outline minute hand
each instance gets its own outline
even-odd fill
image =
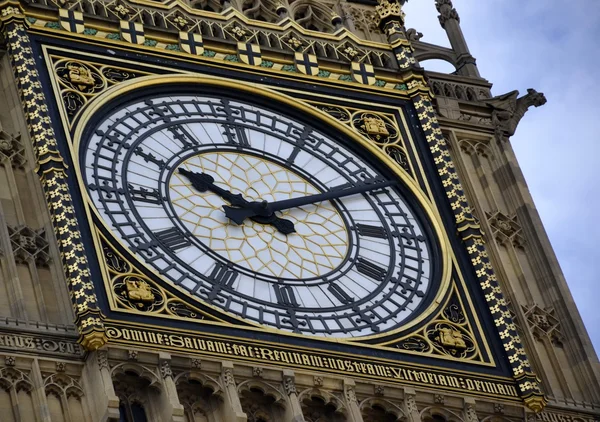
[[[361,185],[345,189],[337,190],[331,190],[327,192],[312,195],[273,202],[268,204],[266,208],[268,212],[272,212],[279,211],[311,204],[340,198],[383,188],[397,184],[397,181],[387,181],[373,184],[361,184]]]

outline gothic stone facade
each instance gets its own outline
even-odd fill
[[[0,2],[0,24],[4,49],[0,61],[0,418],[4,421],[264,421],[502,421],[600,421],[600,372],[596,356],[545,233],[509,141],[528,108],[545,104],[544,95],[532,89],[521,97],[517,91],[492,97],[489,83],[480,76],[461,31],[459,17],[450,0],[435,0],[440,22],[448,35],[452,49],[420,42],[421,33],[405,26],[400,2],[333,0],[177,0],[158,2],[135,0],[27,0]],[[117,48],[139,46],[142,54],[212,60],[226,66],[253,66],[292,77],[321,78],[356,86],[412,92],[418,113],[427,114],[430,97],[434,108],[429,124],[438,125],[470,209],[468,224],[458,225],[466,242],[482,237],[516,330],[545,396],[531,395],[529,405],[436,387],[414,371],[412,384],[360,379],[347,374],[240,362],[216,356],[208,357],[106,341],[107,333],[78,238],[71,195],[60,188],[69,171],[56,147],[58,125],[48,115],[49,81],[39,75],[30,37],[46,33],[91,44],[109,42]],[[72,65],[66,72],[72,88],[61,91],[72,117],[89,99],[98,83],[117,83],[117,79],[93,80],[89,67]],[[418,63],[435,58],[451,62],[458,70],[451,74],[422,71]],[[263,53],[255,59],[235,45],[240,41]]]

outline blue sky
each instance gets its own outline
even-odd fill
[[[530,109],[520,124],[511,142],[567,281],[595,348],[600,352],[600,318],[598,292],[600,269],[600,226],[597,222],[600,205],[599,167],[600,137],[597,126],[600,119],[600,106],[596,99],[600,97],[600,6],[599,0],[573,0],[569,2],[554,0],[453,0],[454,5],[460,15],[463,32],[482,76],[494,84],[493,95],[499,95],[517,89],[523,94],[527,88],[533,88],[545,94],[548,101],[543,107]],[[424,34],[422,41],[449,46],[445,33],[438,23],[434,0],[411,0],[404,6],[407,27],[413,27]]]

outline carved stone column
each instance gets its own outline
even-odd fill
[[[161,403],[160,407],[162,411],[161,414],[161,420],[177,422],[184,422],[184,409],[179,400],[177,391],[171,367],[171,356],[167,353],[161,352],[159,355],[159,367],[163,382],[163,392],[160,396]]]
[[[414,389],[410,388],[404,388],[404,410],[407,417],[407,422],[421,422],[421,418],[416,402],[416,393]]]
[[[473,398],[469,397],[465,397],[464,400],[464,405],[463,409],[464,413],[464,418],[465,422],[478,422],[479,420],[476,412],[475,401]]]
[[[104,317],[99,309],[75,211],[67,182],[66,165],[59,151],[48,109],[26,28],[27,22],[20,2],[13,0],[0,1],[0,29],[6,42],[8,56],[12,66],[37,164],[37,170],[46,198],[76,318],[75,322],[79,329],[81,344],[89,350],[94,350],[105,344],[107,339],[103,322]]]
[[[476,65],[476,60],[470,53],[460,25],[460,18],[455,8],[454,8],[451,0],[435,0],[436,7],[440,15],[438,16],[441,26],[445,29],[452,48],[458,56],[458,73],[462,75],[469,76],[479,77],[480,75]]]
[[[222,363],[222,367],[221,378],[224,390],[224,397],[225,401],[224,406],[224,416],[227,421],[236,422],[247,422],[247,415],[243,412],[238,393],[236,384],[233,373],[233,363],[228,361]]]
[[[287,395],[288,407],[286,410],[286,420],[293,422],[304,422],[305,420],[302,411],[300,401],[299,401],[295,383],[295,375],[293,371],[289,370],[283,370],[283,385],[286,395]]]
[[[34,402],[36,405],[36,414],[40,416],[42,422],[51,422],[51,418],[44,387],[44,383],[40,369],[38,359],[33,359],[32,364],[31,378],[33,385],[32,395],[34,398]]]
[[[354,380],[348,379],[343,380],[344,395],[347,408],[348,412],[348,422],[364,422],[360,410],[356,396],[355,389],[355,384]]]
[[[92,420],[106,422],[104,421],[119,420],[119,399],[115,393],[112,381],[108,359],[108,351],[104,348],[88,355],[82,374],[82,383],[86,392],[86,397],[91,412]]]

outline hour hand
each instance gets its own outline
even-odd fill
[[[235,194],[214,184],[214,179],[210,174],[203,173],[192,172],[180,167],[179,172],[189,180],[194,188],[200,192],[210,191],[218,195],[223,199],[232,205],[241,207],[246,205],[250,202],[243,198],[241,194]]]

